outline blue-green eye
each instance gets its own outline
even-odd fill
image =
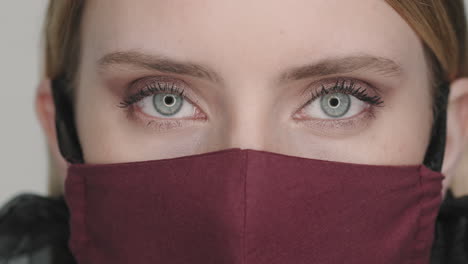
[[[349,111],[351,103],[351,99],[349,95],[341,93],[335,93],[333,94],[328,94],[324,96],[321,97],[320,103],[322,111],[326,114],[331,117],[337,118],[343,116]]]
[[[185,99],[181,95],[169,93],[159,93],[152,95],[148,96],[136,103],[141,112],[147,115],[152,117],[167,118],[185,118],[194,117],[197,112],[197,108],[190,102]]]
[[[193,117],[198,118],[201,116],[198,108],[191,101],[186,98],[184,90],[171,83],[151,82],[144,88],[121,103],[122,107],[128,107],[134,103],[140,111],[150,117],[158,117],[162,119],[169,118],[186,118]]]
[[[158,94],[153,95],[153,105],[155,110],[160,114],[166,116],[171,116],[179,112],[182,107],[184,103],[184,100],[181,95],[164,93],[160,93]]]
[[[358,114],[370,105],[362,101],[351,95],[346,94],[342,93],[329,93],[321,96],[316,100],[311,101],[308,105],[305,106],[303,110],[303,114],[310,118],[319,119],[332,119],[345,118],[353,116]]]
[[[356,88],[353,81],[348,83],[345,80],[341,81],[336,81],[335,85],[330,88],[325,88],[322,84],[322,89],[318,91],[313,91],[312,97],[300,112],[300,115],[310,117],[314,119],[338,119],[351,117],[360,113],[371,106],[382,106],[383,102],[380,96],[376,95],[368,95],[368,90],[361,87]]]

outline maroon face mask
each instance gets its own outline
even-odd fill
[[[406,166],[382,166],[346,163],[304,158],[257,150],[234,148],[207,153],[168,159],[107,165],[72,164],[69,168],[65,189],[65,197],[71,212],[71,235],[70,246],[79,264],[111,264],[148,263],[181,264],[270,264],[343,263],[350,264],[377,263],[382,264],[429,263],[435,220],[440,205],[443,175],[422,165]]]

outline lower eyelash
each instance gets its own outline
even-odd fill
[[[148,122],[146,126],[148,127],[152,127],[158,130],[165,130],[172,129],[178,127],[182,127],[182,122],[181,122],[177,120],[159,121],[152,120]]]
[[[342,133],[348,135],[349,131],[354,131],[359,128],[359,132],[360,131],[370,124],[372,120],[376,118],[377,109],[373,107],[369,107],[369,108],[362,112],[356,117],[344,119],[335,119],[337,120],[329,119],[318,119],[296,122],[302,126],[310,127],[318,133],[322,133],[326,136],[336,135]]]

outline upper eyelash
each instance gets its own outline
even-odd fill
[[[337,80],[334,86],[329,88],[325,88],[323,84],[320,91],[315,90],[311,92],[311,99],[307,102],[309,103],[324,95],[331,93],[342,93],[351,95],[365,102],[367,102],[375,106],[382,106],[384,102],[383,101],[380,96],[370,96],[366,93],[367,89],[362,89],[362,87],[355,88],[355,83],[351,80],[349,84],[345,86],[346,80],[341,81]],[[147,86],[142,89],[135,94],[131,95],[121,102],[120,101],[119,107],[126,108],[134,104],[147,97],[155,94],[162,91],[171,93],[179,95],[185,97],[184,89],[177,86],[173,83],[163,82],[152,82]]]
[[[155,94],[158,92],[166,92],[179,95],[185,98],[185,90],[182,88],[180,88],[173,83],[162,82],[153,82],[148,85],[139,91],[135,94],[129,96],[119,104],[119,107],[126,108],[138,102],[147,97]]]
[[[320,91],[315,90],[311,92],[312,95],[310,100],[307,102],[309,103],[324,95],[331,93],[341,93],[351,95],[363,101],[371,104],[375,106],[383,106],[384,101],[382,100],[380,96],[370,96],[366,93],[367,89],[361,87],[355,88],[355,83],[351,80],[349,84],[345,86],[346,80],[342,80],[341,84],[339,80],[337,80],[334,86],[329,88],[325,88],[323,84]]]

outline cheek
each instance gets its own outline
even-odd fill
[[[119,134],[119,129],[111,125],[118,117],[118,107],[115,98],[105,91],[94,78],[96,78],[91,74],[84,73],[76,93],[76,116],[77,130],[81,145],[85,161],[94,163],[99,161],[101,157],[105,157],[112,154],[114,146],[118,146],[120,141],[115,137]]]
[[[430,138],[432,127],[432,99],[429,90],[429,84],[416,84],[406,86],[394,99],[394,105],[390,110],[392,114],[386,119],[382,125],[382,129],[378,136],[382,143],[382,149],[390,159],[395,161],[399,160],[407,164],[419,164],[423,162]]]
[[[91,156],[102,148],[100,136],[101,137],[102,133],[98,133],[98,131],[102,131],[98,117],[99,114],[102,113],[102,106],[99,102],[99,99],[86,81],[81,81],[76,93],[75,108],[75,113],[78,135],[82,149],[84,158],[86,162],[91,162],[94,160],[89,158]]]

